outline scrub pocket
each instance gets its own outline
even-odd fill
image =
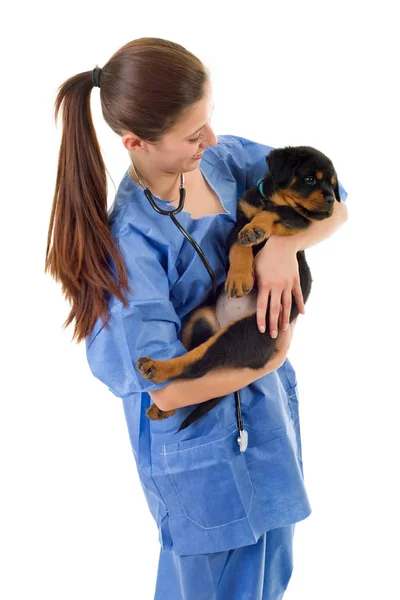
[[[220,527],[247,517],[251,507],[254,492],[244,454],[240,450],[237,440],[239,436],[239,431],[235,423],[214,434],[172,444],[167,444],[163,446],[166,471],[174,488],[184,515],[199,526],[206,529]]]

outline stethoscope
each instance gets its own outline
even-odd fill
[[[179,202],[178,207],[172,210],[163,210],[155,203],[154,198],[149,188],[145,186],[132,161],[132,167],[139,183],[142,187],[146,197],[155,211],[163,215],[168,215],[174,223],[191,244],[199,255],[211,278],[213,287],[213,297],[216,302],[216,295],[217,285],[215,275],[204,253],[197,243],[187,231],[183,227],[176,218],[175,215],[183,209],[186,193],[184,185],[184,175],[182,172],[179,192]],[[241,453],[246,450],[248,443],[248,432],[244,429],[243,424],[239,391],[235,391],[236,414],[237,418],[237,425],[240,435],[237,439]]]

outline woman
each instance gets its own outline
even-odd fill
[[[209,274],[192,246],[168,216],[159,215],[149,204],[142,187],[148,186],[159,208],[178,207],[181,173],[185,174],[186,204],[177,218],[202,248],[220,285],[224,281],[229,264],[226,240],[235,223],[237,199],[266,172],[265,157],[272,148],[234,136],[215,136],[210,124],[212,91],[208,72],[202,62],[180,45],[157,38],[141,38],[125,45],[102,67],[72,77],[61,86],[56,101],[56,116],[63,103],[63,132],[53,209],[50,221],[46,267],[61,283],[72,308],[65,325],[75,320],[74,339],[85,342],[88,362],[93,374],[122,399],[131,442],[143,490],[159,530],[160,552],[155,600],[250,598],[272,600],[282,598],[292,572],[292,540],[295,523],[311,514],[303,479],[296,376],[287,356],[294,323],[288,326],[292,293],[304,313],[295,252],[329,236],[347,218],[339,207],[328,224],[317,223],[306,232],[287,238],[271,237],[256,257],[255,268],[258,286],[257,321],[260,328],[264,325],[268,300],[271,304],[269,329],[277,340],[278,351],[262,369],[223,369],[212,371],[200,379],[178,380],[156,384],[144,379],[134,365],[142,355],[166,360],[187,352],[178,336],[190,312],[208,298],[212,286]],[[89,95],[94,85],[99,86],[103,116],[129,152],[131,164],[121,181],[113,205],[107,214],[106,172],[91,119]],[[193,405],[218,396],[226,396],[216,407],[188,428],[176,433],[183,419],[194,409]],[[249,438],[245,453],[238,447],[234,391],[240,390],[242,417]],[[181,409],[164,421],[152,421],[144,413],[153,402],[162,410]]]

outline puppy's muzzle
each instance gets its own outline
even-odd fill
[[[332,196],[326,196],[325,198],[324,196],[324,200],[327,204],[329,208],[330,207],[334,204],[335,200],[336,199]]]

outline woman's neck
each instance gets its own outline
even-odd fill
[[[180,173],[176,174],[172,174],[163,172],[150,172],[149,168],[146,169],[144,165],[140,166],[135,160],[135,167],[141,180],[138,179],[132,166],[129,167],[129,173],[132,179],[141,187],[141,182],[150,189],[151,193],[163,200],[175,200],[179,198],[179,190],[181,181],[181,177]]]

